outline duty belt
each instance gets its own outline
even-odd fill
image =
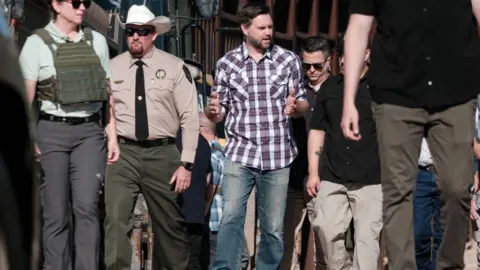
[[[144,148],[148,148],[162,146],[173,144],[177,141],[173,138],[169,137],[170,138],[165,138],[150,140],[137,141],[122,136],[118,136],[118,142],[122,144],[131,145],[136,145]]]
[[[63,122],[68,124],[75,125],[87,123],[92,122],[96,122],[100,121],[101,117],[98,113],[95,113],[90,116],[86,117],[65,117],[57,116],[41,112],[39,115],[39,119],[42,120],[50,121],[55,122]]]

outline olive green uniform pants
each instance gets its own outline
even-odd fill
[[[409,108],[387,104],[373,104],[373,111],[376,122],[382,176],[384,233],[385,237],[389,270],[416,270],[413,228],[413,194],[418,168],[418,160],[421,148],[422,139],[425,134],[429,145],[437,174],[438,185],[441,192],[441,228],[444,232],[444,237],[438,251],[437,260],[437,269],[463,269],[464,263],[463,258],[468,231],[470,205],[469,186],[473,181],[473,153],[472,149],[474,134],[476,99],[439,111],[429,111],[422,109]]]
[[[158,263],[159,269],[178,270],[186,269],[188,262],[188,236],[184,217],[181,211],[180,196],[174,190],[174,186],[169,184],[171,177],[180,164],[180,155],[175,144],[146,148],[135,145],[120,144],[121,153],[120,158],[116,163],[107,166],[105,184],[105,199],[106,207],[105,230],[105,261],[107,270],[129,270],[131,265],[132,249],[129,236],[132,230],[132,214],[139,191],[144,195],[152,222],[154,241],[153,260]]]

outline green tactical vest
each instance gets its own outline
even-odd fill
[[[51,101],[57,104],[67,105],[79,103],[102,102],[107,100],[107,86],[106,73],[101,64],[100,58],[96,53],[93,47],[93,36],[91,28],[84,28],[84,38],[79,42],[56,43],[47,30],[43,29],[34,30],[34,33],[41,37],[52,53],[54,57],[54,64],[57,75],[37,83],[37,95],[38,99]],[[53,46],[57,47],[56,51]]]

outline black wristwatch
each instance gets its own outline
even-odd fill
[[[193,167],[193,163],[187,162],[181,162],[181,164],[186,170],[191,171]]]

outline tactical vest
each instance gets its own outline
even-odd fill
[[[100,58],[96,53],[93,47],[93,36],[91,28],[84,28],[84,38],[79,42],[56,43],[48,31],[42,28],[34,31],[34,33],[41,37],[52,53],[54,58],[54,65],[57,75],[37,83],[37,98],[41,100],[47,100],[57,104],[67,105],[79,103],[100,102],[106,101],[107,97],[107,86],[106,73],[101,64]],[[54,49],[54,44],[57,49]]]

